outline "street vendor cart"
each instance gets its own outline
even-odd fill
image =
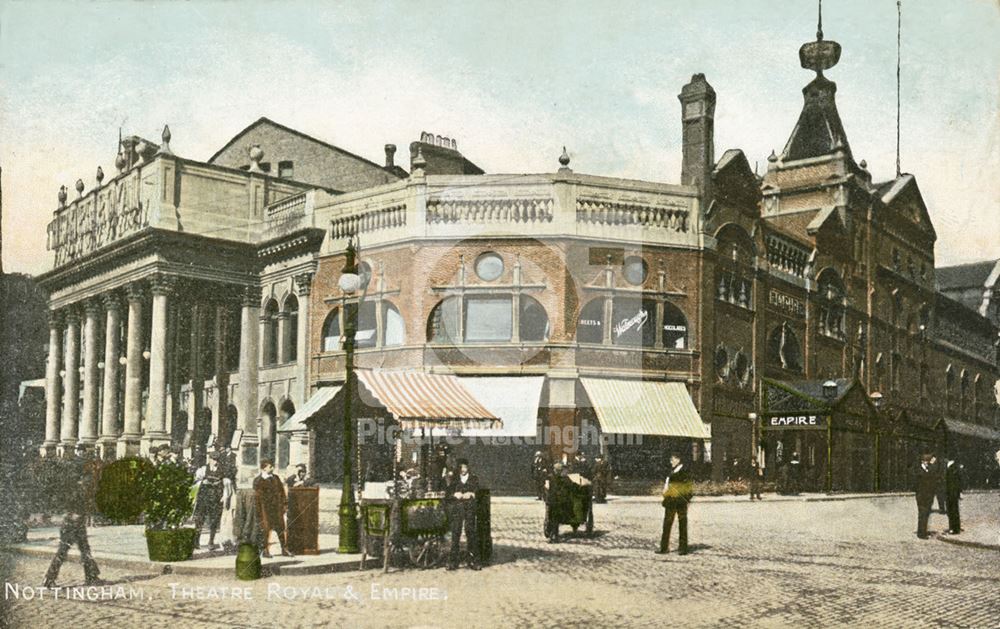
[[[433,484],[424,482],[414,483],[409,477],[401,478],[398,468],[400,450],[397,446],[391,479],[369,479],[366,487],[382,487],[379,491],[363,491],[361,504],[363,568],[368,556],[382,556],[384,571],[392,565],[410,565],[425,568],[441,565],[447,557],[446,535],[449,531],[448,508],[444,492],[430,490]],[[382,370],[357,370],[359,393],[365,406],[385,408],[401,430],[425,437],[436,429],[460,435],[462,429],[497,428],[503,423],[470,393],[455,376]],[[486,515],[479,527],[480,549],[492,547],[489,528],[489,491],[482,491],[477,497],[477,513]]]

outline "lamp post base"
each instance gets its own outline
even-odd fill
[[[359,533],[357,517],[357,506],[353,499],[342,500],[338,510],[339,518],[339,538],[338,553],[345,554],[357,554],[359,551]],[[350,492],[350,488],[345,491]]]

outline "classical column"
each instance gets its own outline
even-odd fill
[[[121,303],[117,295],[110,293],[103,295],[106,316],[106,323],[104,357],[105,367],[103,385],[104,389],[99,442],[103,458],[112,458],[116,450],[117,432],[118,396],[118,371],[120,355],[120,347]]]
[[[299,299],[298,307],[297,362],[296,366],[297,406],[303,405],[308,399],[310,390],[309,381],[309,369],[310,357],[308,353],[310,329],[309,325],[310,317],[310,304],[311,284],[313,277],[313,272],[297,274],[294,279]]]
[[[155,446],[165,443],[169,444],[170,438],[166,431],[166,382],[168,311],[168,302],[174,283],[174,277],[159,275],[153,278],[151,283],[152,301],[149,386],[146,433],[143,438],[147,446]]]
[[[75,308],[70,308],[66,316],[66,327],[67,331],[64,364],[64,382],[65,390],[64,409],[61,426],[61,443],[64,453],[71,454],[77,441],[78,431],[79,405],[79,335],[80,319],[79,314]]]
[[[143,337],[143,290],[140,284],[129,284],[128,289],[128,314],[126,374],[124,401],[124,431],[119,440],[118,447],[118,457],[138,454],[142,428],[142,416],[141,412],[142,396],[143,362],[142,349]]]
[[[243,466],[244,476],[248,477],[255,473],[258,461],[257,409],[258,353],[260,338],[260,289],[256,287],[245,287],[242,296],[241,325],[239,369],[239,400],[238,411],[243,433],[240,464]]]
[[[228,389],[229,379],[225,364],[225,342],[227,335],[227,329],[231,322],[227,321],[228,317],[227,307],[224,301],[215,304],[214,339],[214,379],[216,387],[215,404],[213,410],[213,421],[212,430],[220,440],[226,438],[234,427],[228,426]]]
[[[98,431],[98,422],[100,386],[98,335],[99,316],[102,312],[102,307],[99,301],[91,298],[85,305],[85,316],[83,332],[84,344],[84,357],[83,400],[79,431],[79,437],[80,443],[90,448],[96,444]]]
[[[45,439],[42,445],[41,452],[44,456],[54,456],[59,442],[59,438],[62,392],[62,380],[59,375],[62,360],[62,341],[63,325],[62,318],[57,311],[49,311],[49,338],[48,357],[46,371],[46,410]]]

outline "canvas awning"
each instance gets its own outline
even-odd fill
[[[459,436],[483,438],[500,437],[534,437],[537,433],[537,420],[541,391],[544,381],[543,376],[531,377],[458,377],[462,384],[481,402],[484,407],[502,420],[502,426],[494,428],[474,428],[460,431]],[[430,433],[435,437],[454,433],[454,431],[436,429]]]
[[[1000,442],[1000,432],[987,427],[951,419],[944,419],[943,422],[946,430],[949,432],[982,439],[989,441]]]
[[[370,406],[384,406],[403,429],[454,428],[463,430],[479,428],[498,428],[502,426],[502,420],[485,407],[463,384],[457,376],[408,371],[356,370],[361,389],[362,401]]]
[[[319,388],[302,407],[295,412],[292,416],[287,418],[278,425],[277,432],[291,432],[309,430],[306,425],[306,421],[321,410],[330,403],[343,386],[340,385]]]
[[[683,383],[593,378],[580,378],[590,399],[603,432],[611,434],[634,434],[705,439],[710,439],[711,435],[703,423]]]

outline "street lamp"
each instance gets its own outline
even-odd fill
[[[836,382],[832,380],[827,380],[822,384],[824,398],[830,401],[836,398],[838,386]]]
[[[339,287],[345,295],[353,295],[362,290],[356,303],[344,302],[344,336],[345,364],[343,445],[343,473],[342,494],[339,509],[339,540],[338,553],[357,553],[359,549],[359,535],[357,519],[357,506],[353,489],[352,452],[354,425],[352,414],[352,383],[353,379],[355,340],[357,329],[358,310],[364,297],[364,291],[367,287],[367,279],[358,273],[356,240],[352,236],[348,241],[345,253],[345,264],[338,282]]]
[[[871,400],[876,409],[876,410],[880,410],[882,406],[883,402],[883,396],[880,392],[876,391],[871,394],[870,397]]]

